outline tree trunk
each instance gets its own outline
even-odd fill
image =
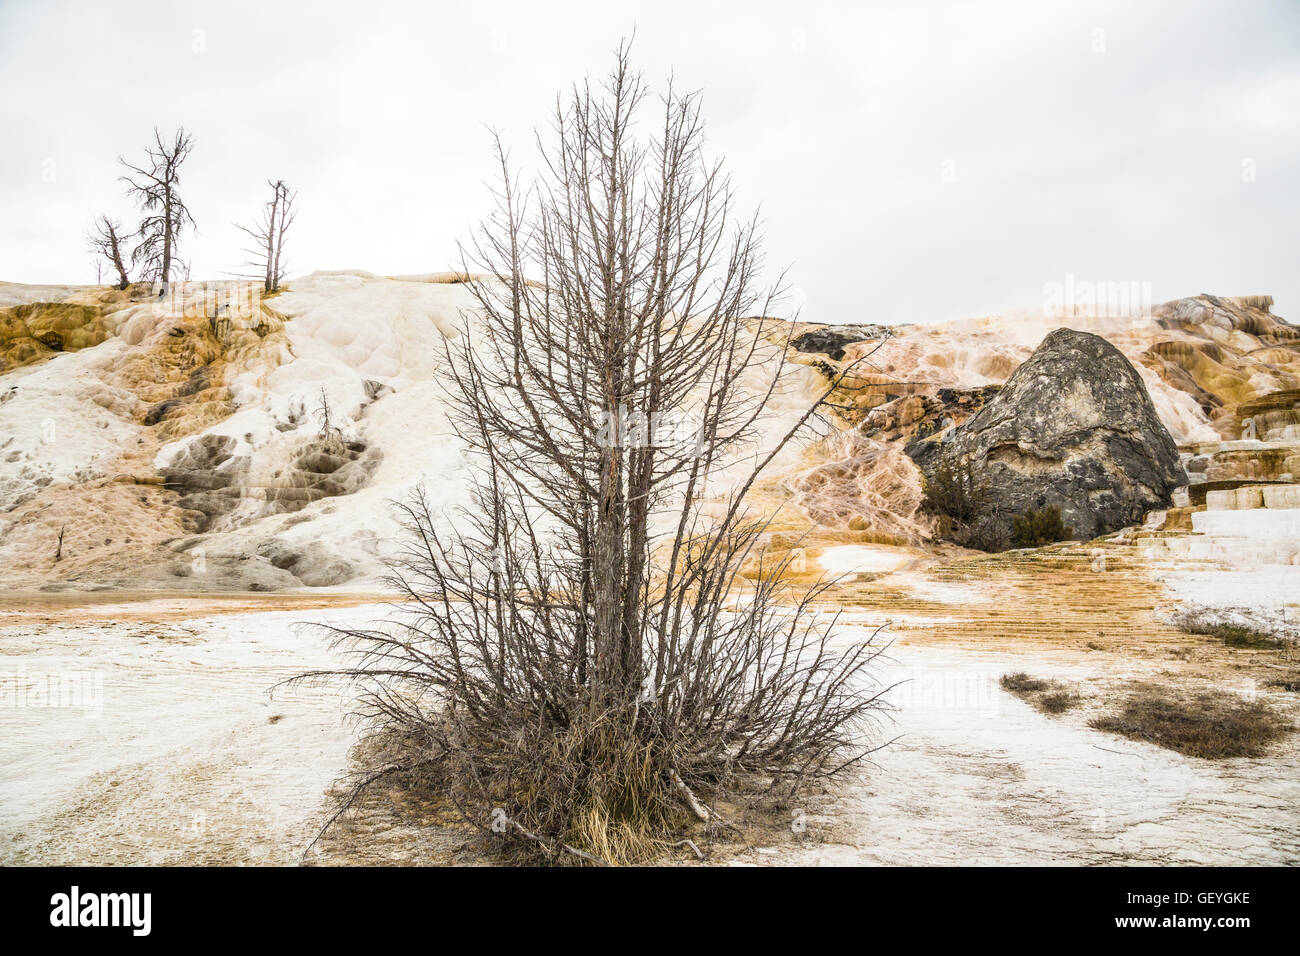
[[[278,284],[278,277],[277,272],[279,253],[277,239],[277,217],[280,206],[280,184],[277,182],[275,189],[269,217],[267,233],[267,256],[264,286],[264,292],[269,293],[275,290]]]
[[[162,289],[165,294],[169,285],[171,270],[172,244],[172,210],[171,189],[170,182],[165,186],[163,247],[161,274]]]

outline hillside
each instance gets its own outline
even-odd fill
[[[840,368],[868,356],[818,434],[780,458],[753,498],[774,520],[769,547],[789,555],[795,581],[834,572],[842,642],[856,642],[884,627],[893,641],[881,686],[894,685],[898,741],[806,808],[815,839],[791,838],[787,818],[712,849],[713,860],[749,862],[1286,863],[1298,858],[1292,781],[1300,764],[1293,738],[1267,757],[1208,762],[1097,730],[1090,724],[1148,685],[1189,693],[1242,692],[1295,719],[1295,667],[1276,644],[1214,636],[1219,623],[1300,639],[1300,503],[1295,482],[1300,446],[1300,340],[1265,300],[1199,296],[1158,306],[1148,319],[1018,315],[918,326],[798,326],[774,416],[784,422]],[[464,493],[464,462],[446,427],[437,374],[446,337],[456,335],[472,297],[452,276],[386,278],[360,273],[317,273],[262,301],[238,283],[188,290],[170,302],[95,288],[0,286],[0,647],[24,705],[4,709],[12,772],[0,785],[0,832],[7,862],[80,862],[113,863],[299,863],[329,811],[329,785],[355,769],[346,701],[329,687],[266,691],[282,679],[337,662],[326,635],[302,623],[368,627],[389,611],[373,591],[399,536],[390,504],[421,483],[447,508]],[[1101,538],[989,555],[937,540],[910,445],[949,437],[989,407],[1055,328],[1096,332],[1132,362],[1187,479],[1170,506]],[[425,817],[400,790],[378,795],[310,851],[326,863],[463,863],[466,831]],[[1020,669],[1069,693],[1069,712],[1050,715],[1006,692],[1001,678]],[[69,684],[74,706],[35,706]]]
[[[436,380],[445,338],[456,336],[473,298],[455,275],[385,278],[359,272],[317,272],[264,300],[246,283],[187,284],[168,299],[98,288],[0,285],[0,567],[9,588],[256,590],[373,586],[398,538],[390,504],[423,483],[448,508],[461,499],[464,465],[443,417],[445,399]],[[1179,446],[1191,482],[1175,521],[1187,526],[1207,507],[1206,493],[1290,482],[1300,470],[1300,330],[1270,313],[1271,300],[1203,295],[1163,304],[1144,317],[1006,315],[930,325],[798,327],[789,386],[777,403],[777,414],[805,402],[833,371],[869,354],[824,431],[780,460],[755,499],[776,518],[778,534],[800,533],[810,554],[845,545],[899,551],[899,560],[862,557],[864,568],[887,568],[935,550],[933,521],[920,511],[922,478],[903,448],[919,436],[935,437],[975,413],[1051,330],[1062,326],[1099,334],[1135,365],[1162,421]]]

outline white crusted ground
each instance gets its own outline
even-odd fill
[[[0,625],[0,684],[7,703],[0,716],[0,863],[222,864],[299,862],[330,806],[324,791],[349,770],[348,751],[357,730],[344,721],[348,699],[335,688],[267,694],[281,678],[336,661],[321,635],[295,626],[304,619],[358,627],[387,614],[383,606],[154,619],[145,606],[101,606],[74,619]],[[1300,813],[1294,800],[1300,753],[1293,737],[1266,760],[1201,761],[1092,730],[1084,712],[1051,719],[998,688],[998,676],[1013,669],[1101,688],[1113,680],[1158,679],[1165,661],[1056,648],[980,651],[906,641],[893,647],[881,683],[902,682],[889,697],[900,709],[883,736],[899,738],[851,778],[805,807],[806,831],[775,836],[769,849],[744,852],[737,862],[821,864],[1294,864],[1300,861]],[[386,824],[361,831],[362,846],[339,839],[323,860],[440,862],[446,857],[422,855],[421,843],[438,835],[405,829],[395,837]],[[53,706],[51,676],[71,689],[62,706]],[[867,632],[846,621],[843,640],[861,639]]]

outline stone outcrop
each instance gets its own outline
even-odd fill
[[[71,303],[33,302],[0,309],[0,374],[47,359],[58,353],[92,347],[105,341],[111,335],[105,325],[103,310],[96,306]]]
[[[889,328],[880,325],[868,324],[866,325],[828,325],[814,328],[795,336],[790,343],[798,352],[826,354],[836,362],[844,360],[846,346],[882,338],[889,334]]]
[[[1076,537],[1089,538],[1141,522],[1147,511],[1169,506],[1173,490],[1187,483],[1175,444],[1158,415],[1141,377],[1120,351],[1098,335],[1062,328],[1050,333],[989,402],[966,422],[929,439],[913,441],[906,451],[929,478],[942,468],[969,468],[983,511],[1010,517],[1030,510],[1056,506]]]
[[[976,413],[999,392],[1001,385],[989,385],[974,389],[936,388],[927,393],[913,394],[889,400],[869,410],[856,430],[861,436],[883,441],[908,443],[935,435],[963,422]]]

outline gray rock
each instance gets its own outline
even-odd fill
[[[364,390],[368,400],[372,402],[386,395],[395,393],[393,388],[381,382],[374,380],[366,380],[363,384]]]
[[[885,326],[869,324],[867,325],[829,325],[805,332],[794,338],[791,343],[796,350],[806,353],[819,353],[826,354],[835,361],[843,361],[846,346],[854,343],[879,339],[888,335],[890,330]]]
[[[968,464],[976,487],[982,489],[980,509],[1010,518],[1029,509],[1057,506],[1076,537],[1087,539],[1141,522],[1147,511],[1170,506],[1172,491],[1187,483],[1175,443],[1160,420],[1142,379],[1117,348],[1096,335],[1061,328],[1048,335],[1029,359],[1014,372],[1001,391],[970,419],[936,439],[914,442],[905,449],[928,477],[941,468]]]

